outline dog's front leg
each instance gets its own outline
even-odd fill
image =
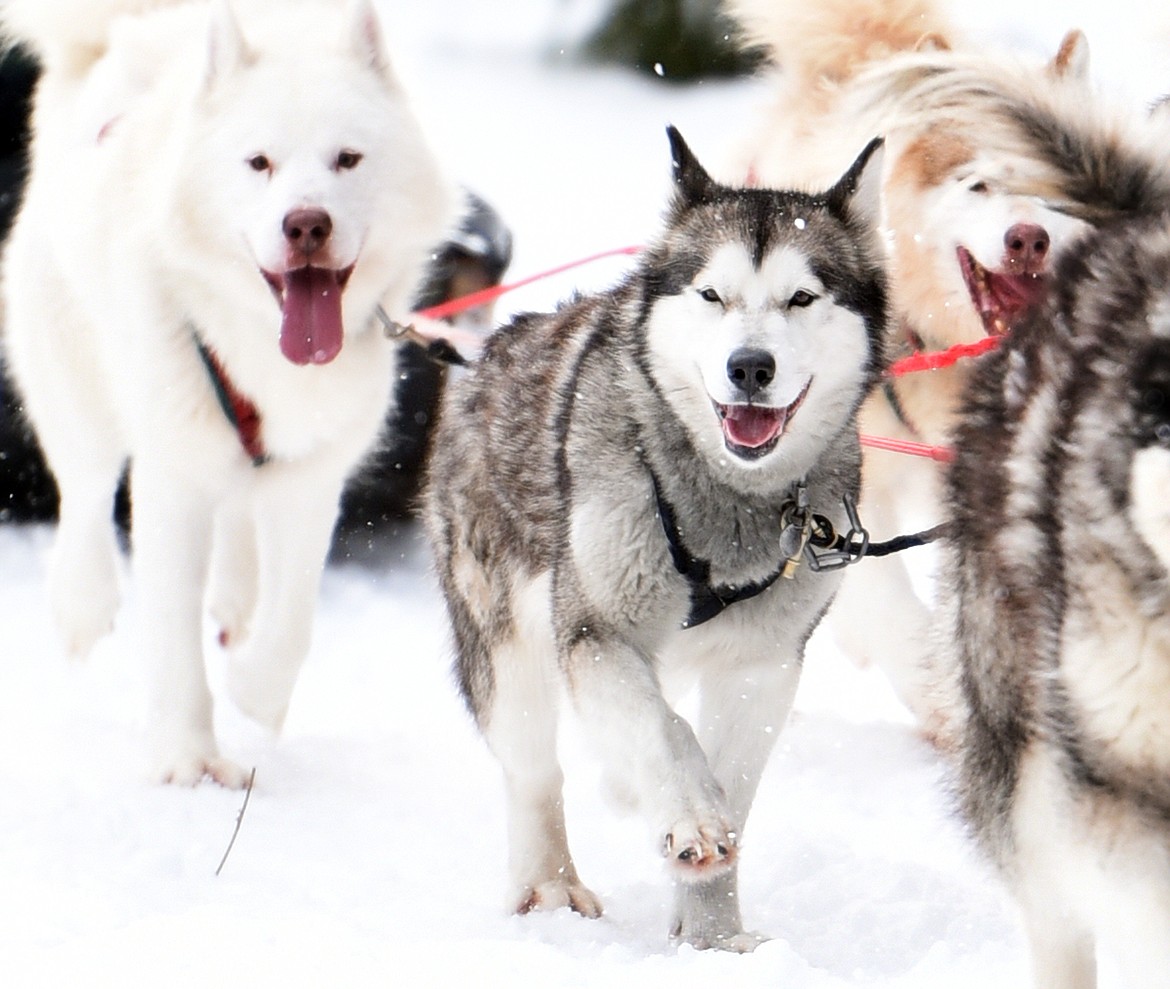
[[[213,498],[193,481],[168,468],[139,459],[135,464],[132,480],[133,502],[133,565],[140,618],[141,646],[148,670],[148,727],[154,759],[154,776],[161,781],[192,786],[207,776],[228,787],[243,787],[247,777],[240,767],[219,756],[214,736],[211,699],[202,658],[202,603],[210,543]]]
[[[256,528],[250,497],[232,497],[220,506],[216,519],[208,589],[208,610],[218,629],[218,638],[221,645],[230,648],[239,648],[247,637],[258,592],[258,572]]]
[[[245,714],[276,732],[282,727],[295,683],[309,647],[320,579],[335,519],[343,478],[339,470],[334,477],[322,481],[321,471],[275,461],[260,468],[254,485],[253,504],[257,557],[257,596],[248,635],[231,656],[226,684],[234,701]]]
[[[588,622],[578,622],[563,653],[571,695],[581,719],[605,760],[609,776],[633,795],[655,829],[656,838],[676,877],[687,882],[709,879],[731,868],[736,855],[738,837],[728,805],[689,724],[666,703],[651,659],[620,635],[593,632]]]
[[[53,462],[60,490],[59,524],[50,568],[49,591],[54,618],[63,646],[70,657],[85,658],[96,642],[112,628],[119,602],[117,547],[110,515],[121,461],[115,457],[109,459],[107,468],[103,471],[100,456],[92,456],[92,463],[66,462],[64,456]]]
[[[539,626],[518,627],[514,636],[495,636],[464,621],[456,623],[455,631],[465,668],[473,668],[492,684],[471,699],[481,730],[504,770],[508,823],[509,867],[511,883],[509,907],[519,913],[568,907],[587,917],[599,917],[603,911],[599,898],[580,881],[568,847],[562,792],[562,773],[557,758],[558,679]],[[522,597],[518,594],[512,601],[523,611]],[[481,650],[490,641],[490,652]]]
[[[736,832],[742,835],[761,775],[792,704],[799,677],[800,664],[793,649],[786,659],[771,656],[764,662],[739,661],[725,654],[719,657],[718,665],[705,671],[701,679],[700,739],[712,770],[726,794]],[[706,881],[676,884],[673,934],[677,939],[703,948],[713,947],[736,951],[753,951],[765,938],[743,930],[737,890],[737,863],[732,870]]]

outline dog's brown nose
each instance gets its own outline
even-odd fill
[[[291,210],[285,217],[283,223],[283,232],[291,248],[307,257],[317,252],[328,240],[331,234],[332,222],[328,213],[322,209],[305,209]]]
[[[1006,232],[1004,238],[1005,253],[1004,258],[1005,264],[1013,273],[1024,274],[1038,274],[1043,271],[1050,244],[1049,234],[1042,226],[1030,223],[1018,223],[1011,226]]]

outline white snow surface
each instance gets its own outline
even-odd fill
[[[913,730],[878,672],[852,666],[823,634],[813,638],[796,707],[767,769],[745,836],[740,874],[746,925],[774,938],[745,957],[673,946],[667,936],[671,890],[651,833],[604,802],[597,764],[569,720],[563,741],[568,827],[579,872],[607,905],[601,921],[562,912],[515,917],[505,910],[505,826],[500,773],[465,712],[453,682],[446,620],[420,535],[409,528],[364,561],[332,565],[325,576],[314,642],[281,738],[267,738],[223,702],[216,713],[225,753],[256,767],[256,786],[241,818],[243,795],[208,784],[181,790],[144,782],[141,675],[130,647],[135,598],[130,580],[117,628],[83,665],[66,663],[56,648],[43,591],[50,527],[0,529],[0,984],[13,987],[162,985],[679,987],[1023,986],[1027,959],[1013,910],[950,810],[944,766]],[[390,42],[437,148],[453,175],[492,201],[514,229],[514,278],[602,249],[643,242],[655,229],[670,184],[665,124],[674,122],[713,170],[751,124],[768,91],[757,80],[679,87],[570,63],[556,45],[590,13],[580,0],[511,0],[507,5],[443,0],[412,10],[385,0]],[[1098,78],[1140,100],[1165,92],[1166,33],[1151,6],[994,2],[954,14],[983,38],[1022,50],[1052,51],[1067,26],[1087,28]],[[508,296],[499,312],[547,307],[571,291],[608,285],[627,261],[601,262]],[[223,663],[208,631],[209,668],[217,688]],[[1104,989],[1122,985],[1105,961]],[[217,877],[238,819],[239,835]]]

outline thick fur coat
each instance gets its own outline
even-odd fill
[[[758,941],[742,927],[734,877],[740,839],[759,776],[795,691],[804,644],[833,596],[838,577],[797,566],[791,580],[777,575],[788,556],[801,557],[789,513],[802,487],[814,509],[845,525],[842,499],[859,488],[856,409],[881,370],[886,293],[874,225],[879,154],[871,147],[830,191],[820,195],[727,188],[712,181],[677,135],[672,134],[676,189],[663,235],[643,253],[636,269],[611,292],[572,300],[553,314],[527,316],[493,336],[480,362],[448,392],[437,436],[428,493],[428,523],[453,626],[459,679],[466,701],[504,770],[509,810],[510,906],[520,912],[568,906],[593,917],[600,901],[577,877],[568,848],[555,743],[558,699],[563,684],[618,789],[640,808],[678,883],[673,935],[698,946],[747,950]],[[697,676],[702,696],[701,720],[692,728],[667,702],[663,684],[684,675]],[[719,604],[750,588],[758,592],[719,611]],[[701,610],[719,612],[700,625]]]
[[[180,4],[11,0],[0,9],[4,30],[34,51],[45,68],[35,96],[30,182],[4,258],[6,358],[61,493],[60,521],[50,577],[51,606],[66,650],[81,656],[111,627],[118,605],[118,572],[109,509],[124,463],[131,461],[133,565],[141,623],[139,645],[148,672],[153,776],[186,784],[208,776],[231,786],[244,783],[242,770],[217,752],[201,648],[204,590],[231,655],[227,685],[238,705],[266,725],[280,727],[309,642],[315,593],[344,477],[375,440],[388,402],[395,352],[374,326],[375,306],[406,311],[430,247],[445,234],[450,198],[386,58],[373,8],[307,0]]]
[[[1095,942],[1121,962],[1127,986],[1162,986],[1170,963],[1170,770],[1170,501],[1170,217],[1157,213],[1104,227],[1063,260],[1050,301],[976,372],[961,412],[956,461],[947,476],[947,496],[953,521],[944,574],[944,632],[953,652],[961,711],[958,758],[961,804],[977,838],[999,867],[1022,907],[1032,947],[1036,985],[1088,989],[1096,985]]]

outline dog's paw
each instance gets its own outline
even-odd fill
[[[677,878],[690,882],[709,879],[729,869],[735,863],[738,852],[738,836],[723,818],[713,816],[704,820],[694,817],[678,821],[667,833],[662,844],[662,853],[670,864]]]
[[[98,641],[112,632],[119,602],[116,578],[103,582],[96,586],[79,587],[57,575],[53,580],[50,592],[52,612],[62,647],[71,659],[85,659]]]
[[[266,677],[256,665],[245,663],[238,654],[234,654],[228,664],[226,682],[227,691],[233,702],[240,711],[253,721],[277,735],[282,729],[289,705],[291,688]]]
[[[595,919],[602,915],[603,909],[599,898],[578,880],[569,880],[562,877],[527,887],[523,891],[514,912],[520,916],[535,911],[551,911],[567,907],[586,918]]]
[[[228,789],[246,789],[251,773],[229,759],[216,756],[188,756],[159,762],[155,767],[153,775],[157,782],[164,784],[185,787],[194,787],[205,780],[214,782]]]
[[[83,660],[90,654],[96,644],[113,630],[114,623],[112,616],[101,614],[80,615],[75,612],[65,615],[58,609],[56,623],[63,650],[70,660]]]
[[[697,930],[684,930],[681,920],[676,921],[671,931],[671,937],[674,942],[681,944],[688,944],[697,950],[719,950],[742,954],[753,952],[758,947],[770,939],[765,936],[755,932],[738,931],[726,933],[714,933],[703,929]]]
[[[116,551],[110,531],[104,526],[95,531],[68,525],[66,518],[60,525],[49,568],[48,591],[52,615],[62,646],[71,658],[85,658],[98,641],[112,630],[119,605],[119,586]]]

